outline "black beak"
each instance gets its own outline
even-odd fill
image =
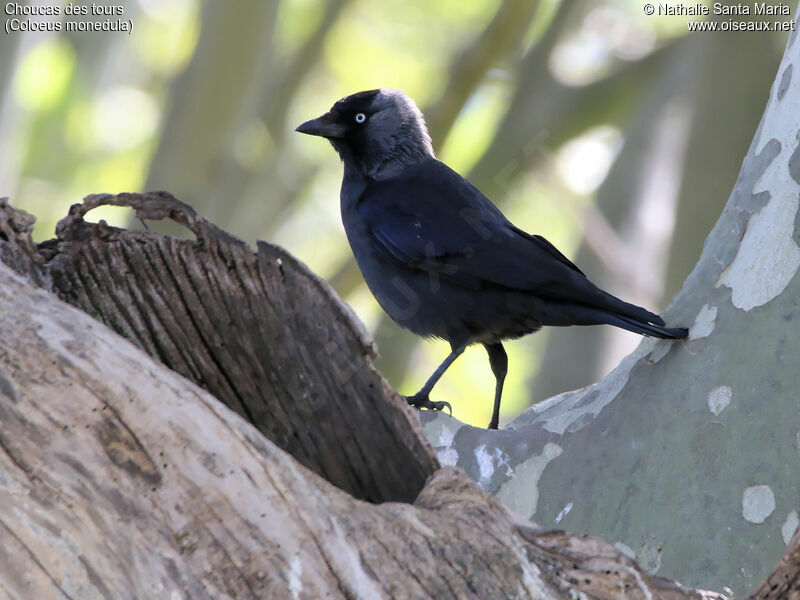
[[[296,132],[328,138],[340,138],[344,136],[345,130],[344,126],[338,122],[332,114],[329,112],[317,118],[307,121],[296,128]]]

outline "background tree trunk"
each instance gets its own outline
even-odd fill
[[[518,511],[546,525],[595,534],[631,550],[646,569],[694,584],[732,588],[738,597],[754,589],[782,553],[798,523],[800,420],[796,397],[800,382],[796,364],[800,343],[793,326],[800,317],[798,202],[800,195],[800,80],[795,73],[800,62],[800,45],[792,33],[761,122],[725,210],[706,241],[701,258],[664,318],[670,324],[691,325],[689,340],[675,343],[645,339],[603,382],[541,402],[515,420],[506,432],[495,433],[462,426],[445,415],[425,415],[426,430],[444,464],[462,466],[484,487]]]
[[[626,142],[597,193],[596,206],[624,244],[614,254],[613,260],[603,260],[592,246],[583,243],[574,260],[597,284],[620,297],[655,310],[667,305],[699,258],[705,238],[722,212],[731,181],[735,179],[755,130],[782,55],[771,37],[730,32],[690,37],[671,47],[667,56],[648,73],[650,84],[632,115],[620,123]],[[542,363],[530,389],[532,403],[600,380],[635,343],[636,336],[615,328],[570,328],[548,338]],[[755,21],[763,17],[752,15],[748,18]],[[674,231],[670,221],[675,214]]]

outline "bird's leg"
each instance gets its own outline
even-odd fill
[[[484,344],[488,354],[492,371],[496,378],[496,386],[493,411],[489,429],[497,429],[499,420],[499,412],[504,381],[507,373],[508,365],[507,355],[501,343],[497,342],[492,344]]]
[[[435,402],[430,400],[429,395],[435,385],[447,369],[463,352],[466,346],[465,344],[457,345],[451,343],[451,352],[448,356],[435,371],[420,390],[412,396],[405,397],[410,405],[419,408],[424,408],[432,410],[442,410],[446,407],[452,415],[452,408],[448,402]]]

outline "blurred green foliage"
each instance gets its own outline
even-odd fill
[[[586,233],[609,232],[631,254],[642,249],[625,246],[624,219],[636,211],[639,186],[629,184],[630,200],[614,215],[601,205],[600,222],[584,219],[611,168],[631,182],[642,178],[641,168],[615,163],[635,127],[652,126],[643,137],[656,136],[654,119],[635,119],[649,109],[656,115],[676,105],[688,125],[705,99],[696,92],[719,66],[696,59],[716,44],[724,50],[725,34],[707,34],[703,41],[686,35],[686,17],[647,17],[635,0],[542,0],[410,1],[399,4],[352,0],[276,0],[218,4],[193,0],[141,0],[124,3],[125,17],[133,20],[133,33],[18,34],[0,39],[0,193],[38,217],[35,235],[40,241],[52,236],[57,220],[87,193],[143,190],[146,185],[170,190],[227,229],[250,241],[261,237],[283,245],[336,286],[376,335],[385,360],[380,366],[400,391],[414,392],[449,350],[444,342],[421,343],[388,324],[356,273],[338,218],[338,190],[342,170],[333,150],[320,140],[293,135],[294,125],[326,110],[337,98],[362,89],[393,86],[409,93],[430,116],[441,158],[488,192],[519,226],[547,237],[569,256],[598,253],[597,245],[582,245]],[[469,349],[438,386],[434,397],[451,401],[458,419],[483,426],[489,419],[494,381],[482,348]],[[761,80],[726,101],[737,104],[737,116],[714,126],[742,133],[725,148],[731,159],[703,176],[720,182],[704,199],[711,219],[722,208],[769,91]],[[509,345],[510,369],[502,416],[506,420],[540,398],[531,398],[531,383],[546,351],[546,340],[561,334],[545,333]],[[728,34],[761,36],[751,44],[765,57],[741,68],[772,77],[786,34]],[[609,350],[597,353],[595,364],[560,365],[583,373],[567,378],[577,387],[596,377]],[[676,269],[684,278],[698,255],[704,231],[675,243],[693,249]],[[123,226],[131,215],[105,208],[93,216]],[[675,287],[642,299],[654,309],[664,308]],[[589,276],[602,284],[609,265],[601,260]],[[678,208],[696,200],[688,189],[674,202]],[[623,284],[612,290],[624,296],[637,292]],[[662,279],[665,268],[641,263]],[[496,136],[519,130],[520,140]],[[693,165],[684,165],[676,177],[686,177]],[[637,339],[630,335],[622,346],[629,348]],[[692,141],[687,142],[671,151],[680,154]],[[203,102],[216,96],[225,103]]]

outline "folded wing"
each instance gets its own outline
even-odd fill
[[[579,269],[543,237],[529,234],[516,227],[476,188],[441,162],[430,160],[407,169],[398,178],[370,183],[358,204],[359,213],[367,221],[374,243],[387,257],[411,268],[434,273],[449,284],[470,289],[497,287],[529,293],[549,301],[589,307],[645,323],[664,325],[663,320],[647,310],[620,300],[593,285]]]

